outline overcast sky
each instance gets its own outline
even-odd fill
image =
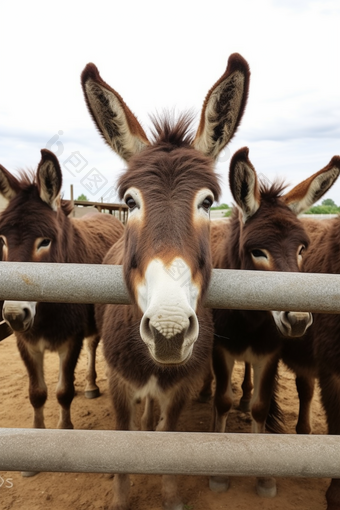
[[[119,92],[147,131],[150,125],[149,114],[168,108],[178,112],[192,108],[199,115],[206,92],[224,72],[230,53],[239,52],[249,63],[252,72],[248,105],[237,134],[217,165],[217,170],[223,177],[223,202],[232,203],[227,181],[230,155],[245,144],[250,150],[250,158],[258,172],[271,181],[280,176],[292,186],[324,167],[335,154],[340,154],[340,43],[339,39],[340,1],[279,0],[197,1],[173,0],[167,3],[153,0],[139,1],[85,1],[22,1],[2,2],[0,9],[1,78],[0,86],[0,163],[13,172],[20,168],[36,167],[40,159],[40,148],[48,147],[59,155],[64,177],[63,191],[65,199],[70,197],[70,183],[74,185],[76,197],[83,192],[92,200],[117,201],[112,189],[125,164],[104,143],[97,132],[86,108],[80,85],[80,72],[89,61],[96,64],[104,80]],[[340,205],[340,181],[326,194]],[[91,189],[91,176],[99,174],[103,180]]]

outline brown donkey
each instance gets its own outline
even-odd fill
[[[312,432],[311,417],[311,406],[314,392],[315,380],[318,376],[318,371],[317,362],[314,352],[314,343],[313,339],[316,326],[319,320],[318,314],[314,314],[315,318],[314,324],[302,338],[297,342],[287,339],[282,345],[281,357],[283,361],[296,375],[296,386],[299,398],[299,413],[296,428],[296,432],[300,434],[309,434]],[[304,271],[316,272],[320,272],[320,269],[315,262],[315,252],[319,250],[322,245],[326,257],[326,251],[325,242],[328,238],[328,233],[334,225],[333,220],[326,219],[321,221],[317,219],[307,218],[302,218],[302,222],[310,238],[310,246],[305,258],[303,266]],[[327,167],[336,166],[338,161],[334,157]]]
[[[199,127],[195,137],[190,131],[190,118],[185,114],[175,123],[167,117],[154,121],[153,138],[149,141],[137,120],[117,93],[101,79],[95,66],[91,63],[83,70],[82,81],[86,100],[93,119],[107,143],[128,163],[128,169],[121,177],[118,184],[119,193],[130,209],[124,239],[111,250],[104,262],[112,264],[123,264],[124,278],[133,303],[129,306],[106,305],[97,307],[96,316],[102,336],[105,356],[109,367],[110,391],[116,418],[116,429],[134,430],[134,410],[137,399],[145,398],[145,410],[142,419],[142,430],[153,429],[153,404],[156,399],[160,406],[160,417],[156,430],[175,430],[182,409],[189,397],[191,388],[204,372],[211,352],[213,337],[212,314],[201,305],[208,286],[211,270],[209,208],[220,193],[218,179],[213,170],[214,160],[232,137],[240,122],[246,104],[249,80],[249,69],[245,60],[236,53],[229,58],[227,70],[209,92],[203,106]],[[110,510],[126,510],[129,506],[129,475],[120,473],[114,477],[114,495]],[[177,489],[176,477],[167,475],[163,479],[163,508],[170,510],[183,510],[183,505]]]
[[[296,373],[296,381],[300,402],[300,409],[297,430],[302,433],[310,433],[311,429],[310,420],[310,406],[313,394],[315,377],[319,379],[322,403],[326,413],[329,435],[340,435],[340,341],[340,316],[336,314],[314,314],[314,324],[303,338],[298,341],[296,350],[289,342],[283,344],[282,360]],[[303,268],[305,272],[340,274],[340,217],[329,220],[321,220],[304,219],[303,223],[311,239],[311,244],[304,260]],[[330,486],[326,494],[327,504],[327,510],[340,510],[340,479],[332,479]],[[335,156],[321,172],[327,172],[339,175],[340,171],[340,156]]]
[[[326,192],[337,176],[333,168],[326,168],[324,172],[316,174],[308,180],[308,184],[302,183],[283,196],[283,186],[275,183],[270,187],[259,183],[255,171],[248,158],[248,148],[242,148],[233,156],[230,166],[230,187],[237,206],[229,223],[218,223],[212,229],[212,243],[213,265],[218,268],[252,270],[301,271],[303,255],[309,244],[308,235],[297,215],[308,208]],[[213,355],[213,365],[216,381],[214,431],[224,433],[228,414],[233,402],[231,378],[235,360],[242,360],[253,366],[254,376],[254,391],[250,404],[252,419],[252,432],[263,433],[272,402],[272,415],[273,428],[279,431],[274,396],[277,368],[283,337],[300,337],[312,323],[312,316],[308,313],[294,312],[231,310],[214,310],[215,336]],[[276,485],[274,478],[258,478],[257,483],[257,493],[270,498],[276,494]],[[224,477],[213,477],[210,481],[211,489],[217,491],[228,490],[228,479]]]
[[[124,226],[111,215],[97,214],[78,219],[68,217],[72,209],[71,203],[61,199],[62,173],[56,156],[48,150],[41,150],[42,157],[35,175],[23,174],[19,180],[0,165],[0,192],[9,202],[7,207],[0,216],[0,237],[2,245],[2,261],[21,262],[96,263],[101,263],[108,250],[123,234]],[[5,301],[3,308],[3,317],[15,332],[20,353],[29,374],[29,397],[34,410],[34,427],[45,428],[43,410],[47,395],[47,391],[43,371],[43,360],[45,348],[59,353],[60,361],[60,370],[56,396],[61,407],[58,428],[73,428],[70,415],[70,408],[74,393],[74,371],[82,345],[84,336],[88,338],[92,355],[89,360],[88,382],[85,394],[90,398],[98,395],[99,390],[95,383],[94,354],[99,339],[94,320],[94,306],[89,304],[72,304]]]

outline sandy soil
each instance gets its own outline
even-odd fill
[[[108,475],[100,474],[41,473],[32,478],[22,478],[19,472],[1,472],[0,475],[5,482],[0,488],[0,510],[105,510],[110,502],[112,481]],[[321,510],[326,508],[325,499],[325,491],[329,483],[329,479],[311,479],[278,478],[278,496],[272,500],[263,499],[255,494],[255,478],[236,477],[232,479],[229,491],[223,494],[216,494],[209,491],[207,477],[181,477],[180,485],[186,510],[216,510],[220,509],[241,510]],[[0,427],[30,427],[32,422],[32,412],[27,393],[28,382],[26,372],[17,350],[14,337],[9,337],[0,343],[0,358],[1,362],[0,381],[1,390]],[[102,393],[101,398],[94,400],[86,400],[83,394],[85,377],[86,357],[83,351],[76,372],[76,383],[77,395],[73,401],[72,417],[75,427],[79,429],[114,429],[114,419],[110,404],[105,373],[105,363],[99,347],[98,364],[98,380]],[[161,510],[161,476],[132,475],[131,480],[131,510]],[[293,375],[281,366],[280,373],[280,403],[285,413],[287,433],[294,433],[298,405]],[[180,430],[209,431],[212,408],[211,403],[203,404],[193,401],[182,417],[180,424]],[[45,374],[49,390],[49,397],[46,407],[46,427],[55,428],[58,417],[58,408],[54,394],[57,379],[58,361],[56,354],[47,353]],[[233,432],[250,432],[250,416],[235,409],[231,413],[228,423],[228,431]],[[325,418],[319,402],[317,394],[313,406],[313,433],[322,434],[326,432]],[[242,366],[237,364],[235,382],[235,403],[240,395],[238,388]]]

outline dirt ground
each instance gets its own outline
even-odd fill
[[[0,472],[3,482],[2,487],[0,477],[0,510],[105,510],[111,500],[112,490],[112,480],[105,474],[43,473],[31,478],[23,478],[19,472]],[[220,509],[241,510],[321,510],[326,508],[325,499],[325,492],[329,483],[328,479],[281,478],[277,480],[278,494],[275,499],[261,499],[255,492],[255,478],[237,477],[231,479],[229,491],[223,494],[210,493],[207,477],[197,476],[181,477],[180,485],[186,510],[216,510]],[[30,427],[32,422],[32,412],[28,397],[27,387],[28,383],[26,372],[17,350],[14,337],[9,337],[0,343],[0,384],[1,390],[0,427]],[[98,381],[102,394],[97,400],[86,400],[83,391],[85,384],[86,356],[83,351],[76,372],[76,385],[77,395],[74,400],[72,410],[72,419],[76,429],[114,429],[114,419],[109,400],[103,355],[99,347],[97,365]],[[131,510],[161,510],[161,476],[131,475]],[[294,433],[298,405],[293,375],[281,366],[280,371],[280,403],[285,413],[287,433]],[[46,353],[45,375],[49,390],[49,398],[47,402],[45,414],[47,428],[55,428],[58,420],[58,408],[54,393],[57,380],[58,361],[56,353]],[[210,426],[212,407],[211,403],[203,404],[193,401],[182,417],[180,424],[180,430],[197,431],[208,431]],[[228,419],[228,432],[250,432],[250,416],[234,409]],[[326,433],[325,419],[317,394],[313,406],[313,430],[317,435]],[[239,383],[243,367],[237,364],[235,380],[235,403],[239,398]]]

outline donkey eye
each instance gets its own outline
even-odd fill
[[[46,238],[47,239],[42,239],[38,245],[38,249],[45,247],[47,247],[51,244],[51,240]]]
[[[302,245],[299,249],[298,254],[300,256],[302,256],[303,252],[306,250],[306,246]]]
[[[213,201],[211,197],[209,196],[205,198],[202,203],[201,206],[202,207],[207,211],[209,211],[213,203]]]
[[[257,249],[255,249],[251,251],[251,253],[253,257],[258,258],[263,257],[267,259],[267,255],[261,250]]]
[[[131,196],[127,196],[125,200],[126,205],[128,206],[130,210],[133,210],[136,206],[137,205],[135,201]]]

